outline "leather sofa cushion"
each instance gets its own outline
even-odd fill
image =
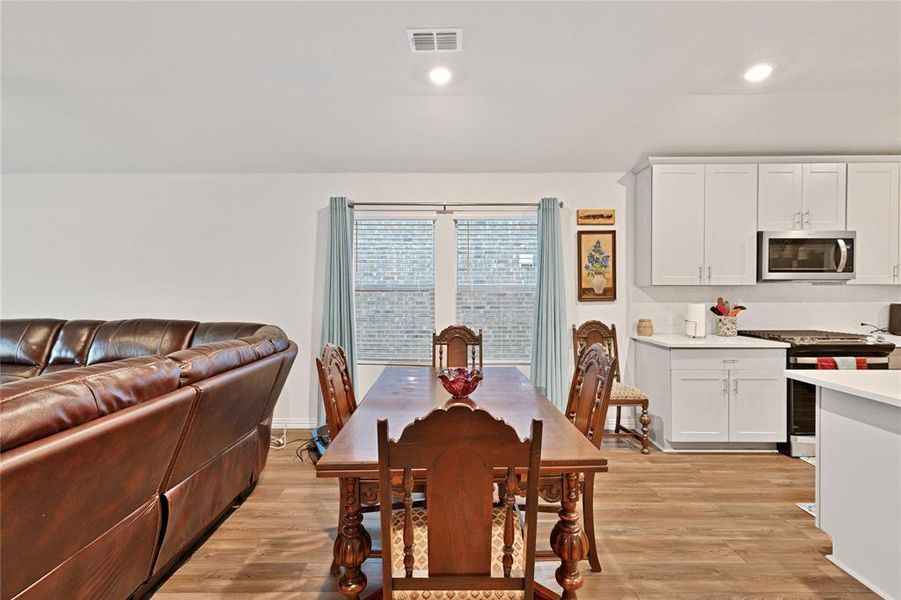
[[[0,450],[5,451],[70,428],[177,389],[179,376],[177,364],[165,357],[148,356],[63,371],[36,378],[13,382],[0,386]]]
[[[39,366],[34,366],[11,364],[3,364],[0,367],[0,384],[4,384],[34,377],[40,374],[42,368]]]
[[[167,568],[184,548],[188,547],[220,514],[226,510],[235,498],[250,485],[256,441],[255,432],[250,432],[229,447],[221,449],[215,460],[211,460],[178,484],[163,493],[169,506],[166,528],[154,569],[154,575]]]
[[[71,320],[64,324],[52,348],[47,368],[45,368],[44,373],[53,372],[67,368],[86,365],[89,350],[95,336],[104,321],[96,320]]]
[[[168,488],[181,481],[210,461],[222,451],[250,432],[256,432],[272,388],[281,366],[282,356],[275,354],[201,380],[193,385],[200,393],[189,425],[166,483]]]
[[[284,332],[278,326],[255,323],[227,322],[209,322],[199,324],[195,332],[191,345],[192,347],[227,340],[259,336],[271,339],[278,352],[284,351],[289,345],[288,339]]]
[[[194,321],[152,319],[135,319],[133,320],[109,321],[100,326],[91,345],[87,361],[89,365],[139,356],[154,355],[165,355],[188,347],[198,323]]]
[[[148,577],[148,566],[151,562],[161,519],[161,502],[155,497],[97,539],[83,547],[62,563],[16,596],[14,600],[39,600],[68,598],[113,599],[129,598],[132,591]]]
[[[256,337],[252,338],[224,341],[198,346],[172,353],[168,357],[177,362],[180,373],[180,386],[190,385],[212,376],[244,365],[274,353],[275,349],[271,341],[267,338]]]
[[[51,347],[64,321],[55,319],[3,319],[0,334],[0,363],[43,367],[47,362]]]
[[[0,524],[3,558],[0,562],[0,598],[12,598],[25,588],[34,589],[33,598],[122,600],[147,577],[159,528],[160,510],[141,510],[158,505],[159,492],[198,392],[192,388],[183,388],[74,428],[0,454]],[[142,524],[141,532],[117,531],[120,525],[142,514],[141,520],[153,530],[150,536]],[[77,589],[80,578],[75,571],[90,569],[84,575],[100,587],[95,593]],[[77,557],[84,549],[98,561],[90,565]],[[136,564],[109,564],[121,550],[121,555]],[[103,556],[98,556],[89,548],[98,544],[107,548],[97,548]],[[115,592],[122,586],[130,588],[123,595]],[[126,582],[113,579],[130,573]]]

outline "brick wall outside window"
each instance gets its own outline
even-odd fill
[[[457,321],[475,330],[483,329],[483,353],[485,362],[513,362],[528,363],[530,358],[535,295],[537,283],[536,263],[537,259],[537,226],[535,220],[519,219],[461,219],[456,222],[457,234],[457,283],[456,306]]]
[[[355,310],[358,360],[374,362],[429,362],[431,357],[431,335],[435,327],[435,219],[399,220],[357,219],[354,228]],[[456,295],[447,301],[455,302],[455,320],[475,330],[482,329],[484,337],[484,359],[486,363],[529,363],[536,286],[537,232],[535,219],[456,219]],[[451,323],[441,323],[439,329]]]
[[[435,319],[434,220],[356,220],[354,228],[355,266],[355,305],[357,356],[360,361],[429,361],[431,354],[431,337]]]

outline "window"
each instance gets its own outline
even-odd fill
[[[457,256],[456,307],[457,321],[475,330],[483,329],[483,351],[487,362],[528,362],[530,358],[535,297],[537,285],[537,225],[535,219],[462,219],[456,221]]]
[[[359,219],[354,222],[354,249],[356,333],[358,359],[364,361],[429,361],[431,356],[431,337],[435,322],[434,220],[379,220]]]

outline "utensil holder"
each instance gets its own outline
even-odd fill
[[[736,317],[722,316],[717,316],[715,322],[715,327],[714,331],[715,335],[725,337],[732,337],[737,336],[737,324]]]

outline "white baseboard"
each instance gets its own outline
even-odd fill
[[[273,419],[272,426],[273,430],[281,429],[286,427],[290,429],[310,429],[315,428],[317,424],[315,419],[276,419]]]

